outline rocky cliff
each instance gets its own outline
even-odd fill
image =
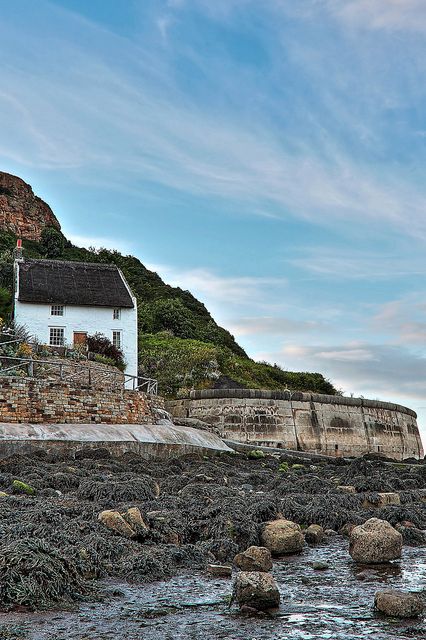
[[[34,194],[32,188],[20,178],[4,172],[0,172],[0,228],[10,232],[18,237],[29,240],[39,240],[43,229],[48,226],[54,227],[60,231],[60,224],[49,206],[42,200]]]

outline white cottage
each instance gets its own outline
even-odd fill
[[[121,271],[114,265],[66,261],[25,259],[18,257],[15,262],[15,284],[14,317],[16,323],[23,326],[41,343],[50,345],[54,347],[84,344],[88,335],[101,333],[108,337],[114,345],[122,350],[126,363],[126,374],[137,376],[138,369],[137,350],[137,302]]]

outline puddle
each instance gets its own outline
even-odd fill
[[[119,590],[124,594],[107,603],[86,604],[73,612],[18,613],[0,614],[0,640],[24,638],[28,640],[105,640],[110,639],[141,640],[208,640],[212,639],[237,640],[354,640],[374,636],[374,640],[409,640],[426,638],[426,620],[397,621],[386,619],[375,614],[372,607],[375,591],[385,588],[407,589],[421,591],[426,584],[426,561],[424,549],[405,547],[402,560],[386,566],[358,566],[351,561],[347,551],[347,541],[334,537],[327,546],[306,549],[301,555],[288,557],[275,563],[273,571],[281,592],[282,602],[278,614],[272,618],[243,618],[228,604],[233,582],[227,579],[212,579],[201,573],[183,573],[166,582],[137,586],[107,580],[105,585]],[[314,571],[311,565],[316,559],[329,563],[331,569],[324,571]]]

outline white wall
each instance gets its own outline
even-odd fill
[[[64,316],[51,316],[51,304],[32,304],[20,302],[15,298],[15,320],[17,324],[25,326],[29,333],[36,338],[40,343],[49,344],[51,327],[64,327],[65,344],[72,346],[73,342],[73,332],[87,332],[90,336],[98,332],[103,334],[111,340],[113,331],[121,331],[121,346],[126,362],[126,374],[137,376],[138,368],[137,355],[138,351],[137,336],[137,308],[135,298],[133,309],[121,309],[121,316],[119,320],[113,320],[113,308],[78,306],[64,306]]]

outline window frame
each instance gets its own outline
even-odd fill
[[[65,346],[65,327],[51,326],[53,327],[49,327],[49,346],[54,347],[61,347]],[[62,332],[62,341],[58,344],[56,339],[53,343],[52,341],[52,334],[55,332]]]
[[[113,320],[121,320],[121,308],[113,308]]]
[[[50,316],[53,317],[63,317],[65,314],[65,305],[59,304],[54,304],[50,305]],[[59,313],[54,312],[55,309],[59,311],[60,310],[63,312]]]
[[[115,328],[112,332],[112,343],[114,347],[120,350],[122,349],[122,331],[120,330],[115,330]],[[118,345],[116,341],[116,340],[116,336],[118,336]]]

